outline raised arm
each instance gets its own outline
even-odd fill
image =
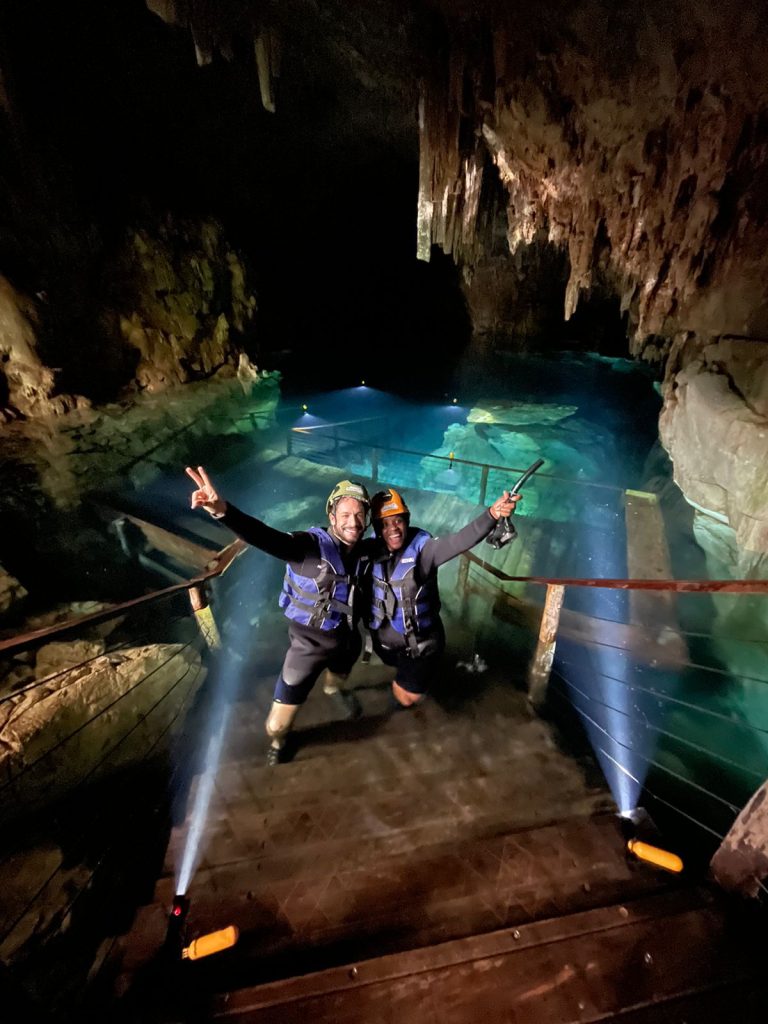
[[[199,466],[196,471],[188,466],[185,471],[198,487],[191,495],[192,509],[203,508],[248,543],[268,554],[288,562],[299,562],[317,553],[317,544],[312,535],[305,532],[290,533],[277,530],[238,509],[220,497],[203,467]]]
[[[420,572],[425,575],[451,559],[468,550],[488,536],[497,521],[503,516],[509,516],[513,514],[515,506],[522,496],[505,491],[494,503],[471,522],[456,533],[430,539],[425,544],[420,554],[419,565]]]

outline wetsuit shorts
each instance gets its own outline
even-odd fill
[[[438,628],[428,635],[420,638],[419,643],[423,653],[413,656],[406,647],[393,647],[382,644],[374,630],[372,636],[374,649],[383,663],[396,668],[396,681],[407,692],[421,695],[427,693],[433,688],[433,684],[445,646],[445,635],[441,622]]]
[[[361,652],[362,638],[357,628],[352,630],[343,626],[331,633],[289,622],[290,643],[275,690],[274,700],[287,704],[302,704],[305,700],[323,670],[328,669],[336,675],[347,676]]]

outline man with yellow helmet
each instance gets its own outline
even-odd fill
[[[445,645],[445,631],[441,620],[437,573],[439,566],[474,546],[490,534],[499,519],[511,515],[520,496],[507,491],[462,530],[443,537],[432,537],[427,531],[410,526],[410,512],[400,493],[392,487],[373,495],[370,512],[377,539],[365,541],[363,546],[368,560],[364,591],[364,616],[371,633],[374,648],[383,662],[397,669],[392,686],[394,698],[400,706],[407,707],[420,702],[428,691],[430,682]]]
[[[366,528],[370,502],[366,487],[355,481],[343,480],[336,484],[326,500],[327,527],[291,533],[276,530],[220,498],[204,469],[187,467],[186,471],[197,486],[191,497],[191,508],[203,508],[251,545],[287,563],[279,604],[288,619],[289,645],[277,683],[266,729],[270,742],[266,763],[276,766],[280,761],[295,716],[322,672],[326,671],[324,691],[334,698],[348,718],[357,718],[362,711],[355,695],[344,688],[349,673],[360,652],[362,644],[356,621],[355,599],[358,583],[358,544]]]

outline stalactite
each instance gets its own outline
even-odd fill
[[[462,264],[470,264],[484,248],[476,232],[480,144],[488,150],[506,190],[509,249],[513,253],[545,228],[552,243],[566,249],[571,263],[563,313],[570,318],[582,294],[590,291],[597,267],[613,281],[623,309],[629,311],[636,350],[641,352],[645,337],[670,336],[680,329],[768,337],[768,284],[759,269],[768,244],[763,168],[768,154],[768,71],[754,40],[755,10],[731,25],[726,12],[710,15],[696,5],[672,1],[669,10],[659,5],[626,23],[613,24],[597,2],[583,4],[564,16],[561,6],[546,5],[533,18],[516,11],[512,25],[502,5],[487,4],[487,24],[480,23],[473,5],[453,4],[446,19],[447,53],[426,76],[422,94],[419,256],[427,259],[429,244],[439,244]],[[490,97],[483,82],[495,83]]]
[[[252,40],[253,50],[258,75],[260,99],[265,110],[275,113],[275,85],[279,76],[281,55],[280,36],[277,26],[269,22],[270,6],[267,1],[250,0],[145,0],[147,8],[167,23],[190,29],[198,66],[210,65],[217,51],[230,62],[234,56],[233,38],[237,36]]]

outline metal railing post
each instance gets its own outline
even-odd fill
[[[544,705],[556,647],[556,639],[566,586],[549,584],[547,588],[545,601],[536,649],[528,672],[528,698],[534,709],[539,710]]]
[[[489,464],[484,464],[482,469],[480,485],[480,489],[479,504],[483,505],[486,503],[488,479],[489,477]]]
[[[468,579],[470,560],[467,558],[466,553],[462,553],[460,557],[459,565],[457,573],[457,586],[459,591],[464,599],[467,593]]]

